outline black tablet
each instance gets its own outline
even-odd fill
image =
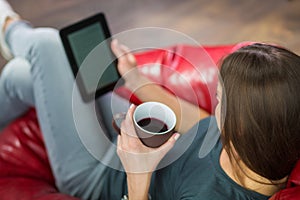
[[[85,19],[60,30],[60,36],[67,56],[79,89],[83,100],[86,102],[93,100],[99,96],[113,89],[118,81],[121,80],[120,74],[118,73],[117,66],[117,60],[110,48],[111,38],[110,32],[104,15],[102,12],[91,17]]]

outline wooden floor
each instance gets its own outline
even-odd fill
[[[106,13],[106,14],[112,34],[116,34],[125,31],[129,29],[147,27],[151,26],[171,29],[186,34],[203,45],[210,45],[234,43],[247,40],[276,43],[284,46],[300,54],[300,0],[269,0],[265,1],[259,0],[154,0],[48,0],[11,0],[9,1],[17,12],[24,18],[30,21],[36,26],[48,26],[60,28],[65,26],[80,19],[101,11]],[[157,43],[163,42],[159,37],[151,35]],[[5,63],[4,59],[0,58],[0,63],[2,67]]]

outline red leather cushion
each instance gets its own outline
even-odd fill
[[[290,175],[287,186],[288,188],[298,186],[300,186],[300,160],[299,160],[293,170],[291,174]]]
[[[34,199],[47,200],[53,199],[62,200],[74,200],[77,199],[63,194],[59,194],[55,186],[54,181],[43,142],[40,130],[38,124],[36,114],[34,110],[30,110],[30,111],[5,128],[0,135],[0,199],[9,200],[30,200]]]
[[[153,81],[161,85],[175,95],[201,107],[210,113],[212,113],[217,102],[215,97],[217,80],[218,80],[218,70],[219,62],[223,57],[245,45],[248,45],[252,42],[246,42],[235,45],[213,46],[206,46],[204,47],[198,46],[180,45],[168,47],[164,49],[160,49],[152,50],[135,54],[135,55],[140,72],[145,75]],[[142,102],[128,90],[124,88],[117,90],[117,93],[137,104]]]
[[[269,199],[271,200],[299,200],[300,198],[300,187],[294,187],[290,188],[284,189],[274,195]]]
[[[300,160],[299,160],[291,173],[289,177],[288,182],[286,188],[280,191],[271,198],[270,200],[299,200],[300,198]]]

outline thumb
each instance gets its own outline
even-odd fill
[[[117,39],[113,39],[111,43],[111,49],[113,53],[114,53],[117,58],[120,58],[124,53],[121,48],[119,43]]]
[[[127,46],[123,45],[120,45],[120,49],[122,50],[125,55],[126,53],[127,58],[130,63],[130,64],[135,65],[136,65],[136,60],[134,56],[130,51],[130,50]]]

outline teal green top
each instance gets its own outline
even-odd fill
[[[217,124],[212,116],[201,121],[195,126],[190,131],[197,131],[197,135],[193,138],[193,142],[185,153],[177,160],[169,166],[157,171],[153,178],[154,185],[152,185],[151,190],[152,199],[171,200],[181,199],[188,200],[186,199],[194,200],[198,199],[209,200],[220,200],[224,199],[229,200],[246,199],[265,200],[269,198],[256,192],[245,189],[233,181],[223,170],[220,165],[219,159],[222,148],[220,138],[206,157],[202,158],[199,158],[199,151],[205,136],[208,134],[219,135]],[[189,136],[185,138],[180,138],[183,140],[187,140]],[[179,145],[180,141],[175,145]]]
[[[214,144],[208,154],[202,158],[199,157],[199,151],[203,141],[207,134],[212,135],[220,135],[214,117],[209,117],[197,123],[187,134],[180,137],[171,151],[167,155],[161,163],[162,164],[166,160],[183,149],[182,146],[188,146],[181,156],[169,165],[156,171],[153,175],[149,192],[153,200],[218,200],[243,200],[247,199],[256,200],[266,200],[270,197],[246,189],[234,182],[223,170],[220,165],[219,160],[220,154],[222,149],[222,145],[220,139]],[[127,193],[126,178],[124,172],[110,171],[109,178],[100,199],[120,200],[123,195]]]

